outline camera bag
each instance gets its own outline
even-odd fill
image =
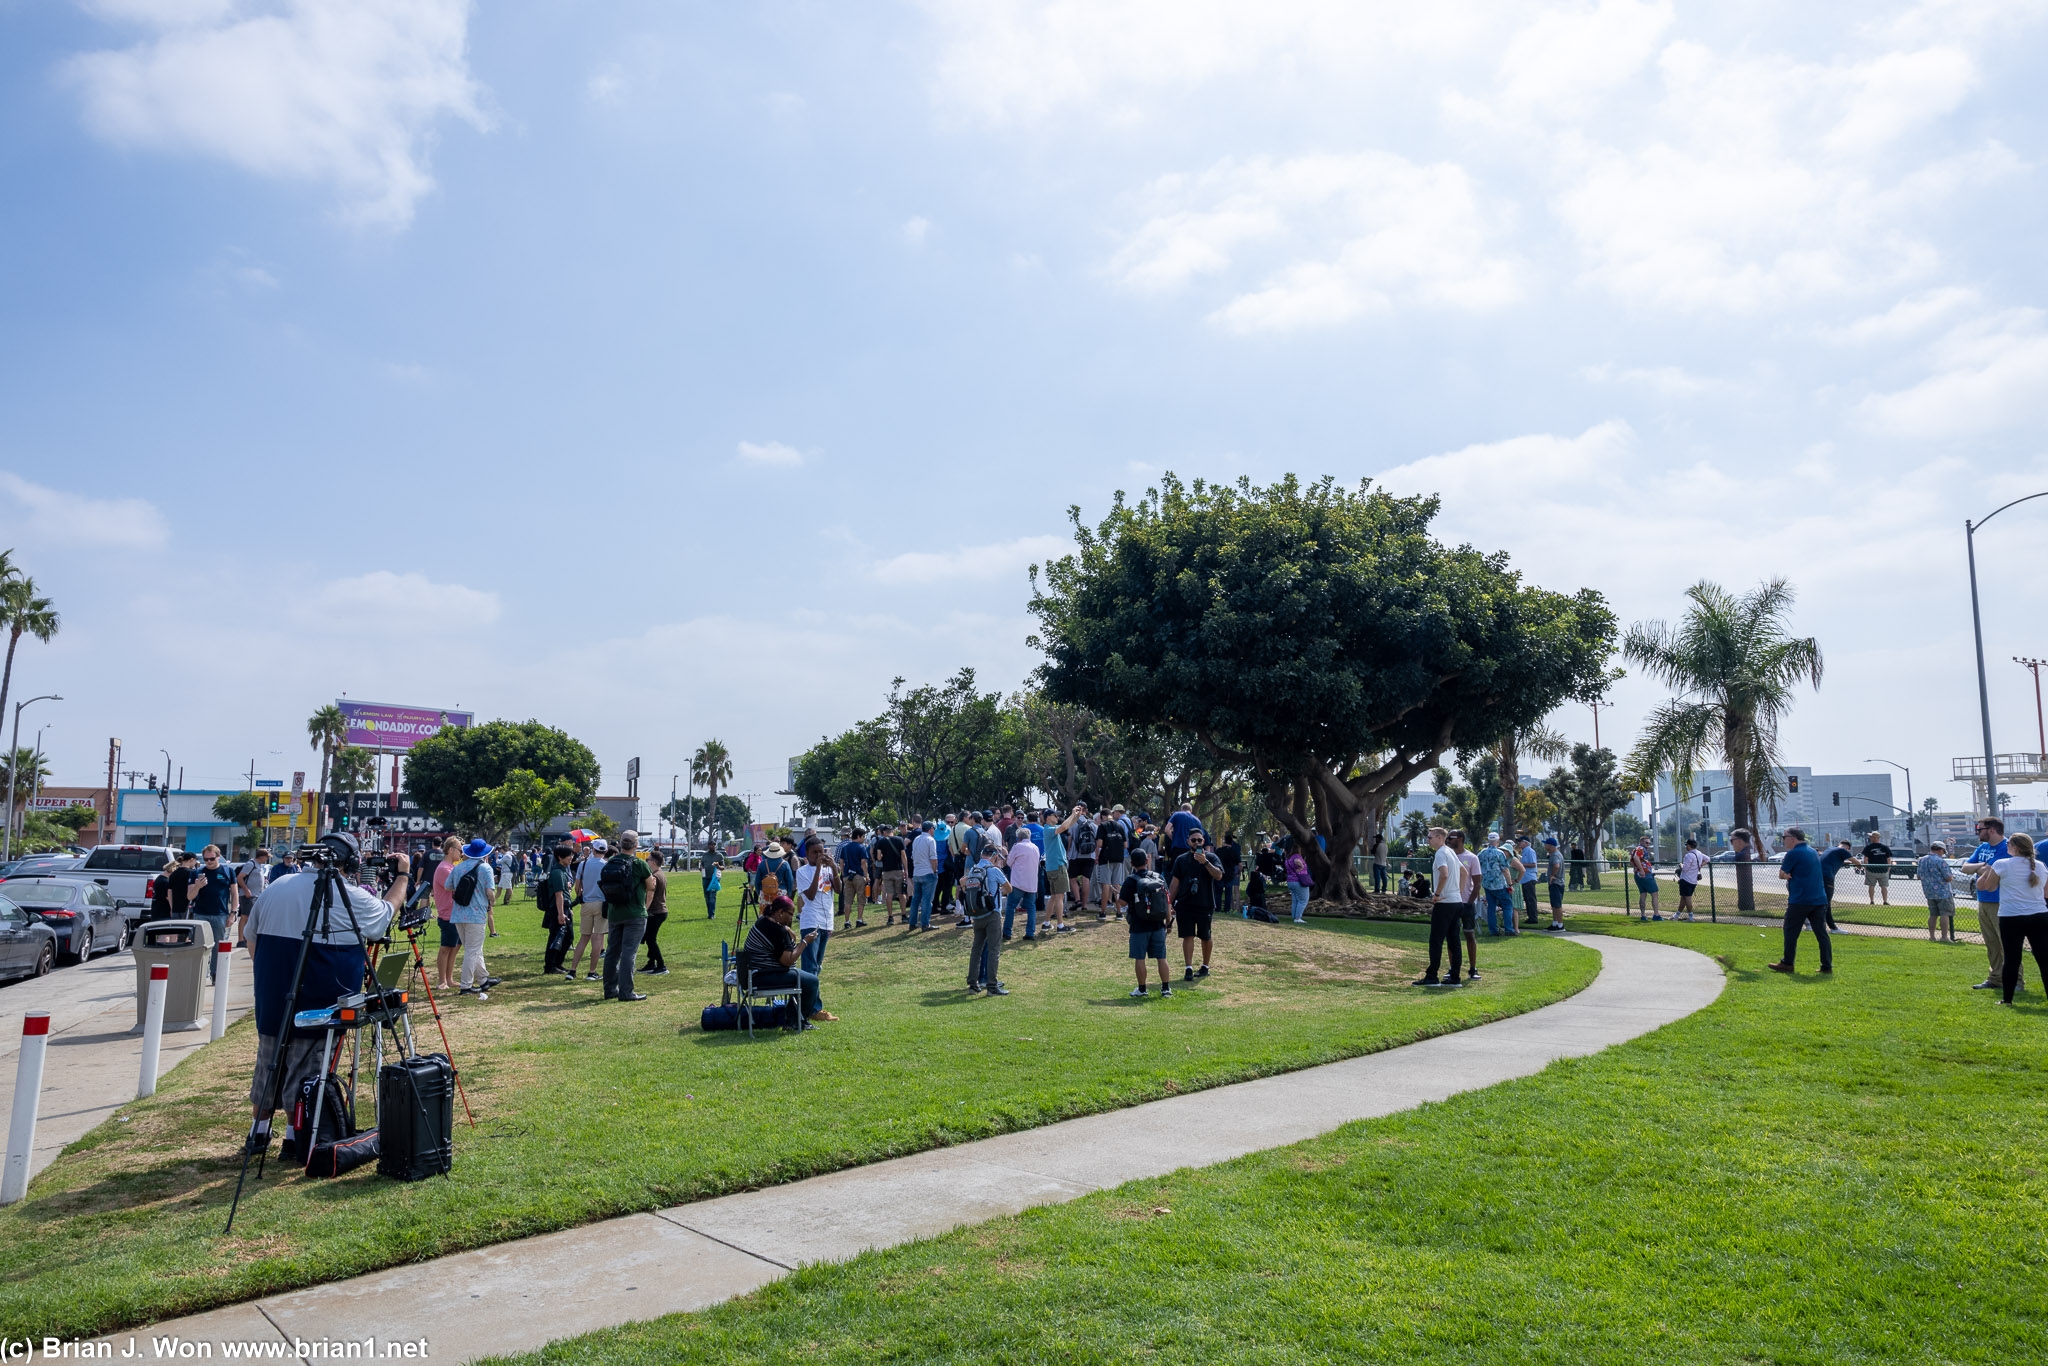
[[[312,1148],[304,1171],[308,1177],[337,1177],[377,1159],[380,1152],[381,1134],[377,1129]]]
[[[306,1154],[308,1158],[320,1147],[351,1137],[356,1131],[341,1079],[330,1072],[316,1077],[305,1078],[290,1112],[290,1122],[293,1130],[292,1155]],[[319,1115],[317,1133],[313,1129],[316,1109]]]
[[[446,1055],[427,1053],[386,1064],[379,1073],[378,1112],[380,1140],[377,1155],[379,1174],[408,1182],[445,1174],[451,1170],[454,1097],[454,1069]]]

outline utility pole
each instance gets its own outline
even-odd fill
[[[1599,714],[1602,704],[1598,699],[1589,703],[1592,712],[1594,729],[1595,749],[1601,748],[1599,728]]]
[[[247,775],[248,785],[246,790],[253,792],[256,769],[255,761],[252,756],[250,768]]]
[[[108,772],[104,806],[100,814],[96,843],[107,843],[110,838],[110,823],[117,798],[121,742],[119,738],[109,738]]]
[[[168,799],[170,794],[172,762],[167,749],[160,749],[165,758],[164,785],[159,791],[163,833],[162,840],[164,846],[169,847],[169,824]]]

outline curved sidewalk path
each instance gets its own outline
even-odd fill
[[[1726,981],[1719,965],[1702,954],[1665,944],[1602,936],[1569,936],[1604,955],[1594,983],[1570,999],[1511,1018],[1345,1061],[1221,1087],[782,1185],[543,1235],[239,1305],[108,1337],[118,1355],[133,1341],[139,1361],[158,1360],[152,1338],[213,1343],[212,1359],[223,1359],[222,1344],[358,1343],[427,1342],[431,1360],[444,1362],[537,1349],[549,1341],[710,1305],[749,1292],[803,1264],[836,1261],[1185,1167],[1213,1164],[1540,1071],[1554,1060],[1589,1055],[1676,1021],[1714,1002]]]

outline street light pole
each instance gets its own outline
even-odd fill
[[[2041,667],[2048,662],[2037,659],[2021,657],[2013,657],[2014,661],[2029,669],[2033,676],[2036,694],[2037,708],[2037,735],[2040,747],[2037,752],[2043,763],[2048,763],[2048,723],[2044,723],[2040,674]]]
[[[21,776],[18,771],[20,714],[27,706],[42,700],[62,700],[61,695],[43,695],[15,704],[11,738],[7,756],[8,786],[6,797],[6,821],[4,838],[0,838],[0,858],[11,858],[11,848],[17,804],[15,795],[19,788]]]
[[[1912,791],[1910,768],[1902,764],[1886,759],[1873,759],[1865,759],[1864,762],[1881,762],[1900,769],[1905,775],[1906,786],[1908,801],[1905,809],[1909,825],[1908,836],[1912,838],[1911,826],[1913,821],[1914,802]]]
[[[1999,816],[1995,774],[1995,764],[1988,708],[1988,684],[1984,658],[1980,601],[1974,553],[1974,534],[2000,513],[2020,503],[2048,496],[2048,490],[2014,499],[1974,522],[1966,519],[1966,546],[1970,585],[1975,651],[1979,688],[1980,712],[1985,769],[1986,816]]]
[[[162,814],[163,844],[167,849],[169,843],[169,828],[168,799],[172,783],[171,776],[171,760],[167,749],[159,749],[165,759],[165,768],[163,785],[159,790],[160,808]]]

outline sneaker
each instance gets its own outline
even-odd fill
[[[1006,987],[999,983],[989,988],[987,994],[994,996],[1007,996],[1009,993]]]
[[[1134,999],[1147,999],[1149,994],[1147,988],[1143,986],[1139,986],[1134,988],[1130,995]]]
[[[1549,927],[1550,932],[1560,932],[1565,930],[1565,925],[1560,922],[1554,922]]]
[[[1170,997],[1173,993],[1170,985],[1162,983],[1160,993],[1161,999]]]
[[[1661,921],[1665,918],[1658,914],[1654,914],[1649,918],[1653,921]]]
[[[572,971],[564,970],[562,974],[566,981],[573,982],[577,980],[576,974]]]
[[[652,976],[664,976],[669,975],[669,971],[664,967],[660,968],[642,969],[641,975]]]
[[[1480,980],[1481,975],[1477,970],[1467,972],[1465,980],[1467,984]]]
[[[587,974],[585,980],[594,982],[598,981],[602,981],[602,974],[594,971]]]
[[[487,976],[482,985],[483,989],[487,989],[501,984],[504,979],[494,976]]]
[[[1210,974],[1210,966],[1206,963],[1198,969],[1197,974],[1198,978],[1207,978]]]
[[[868,924],[863,920],[857,920],[855,923],[854,928],[865,928]]]
[[[1063,934],[1074,932],[1074,927],[1067,924],[1062,924],[1056,928],[1056,933]]]
[[[1434,979],[1425,977],[1411,982],[1411,986],[1422,987],[1433,987],[1441,985],[1440,979]]]
[[[629,993],[620,995],[614,998],[620,1002],[643,1001],[649,999],[647,995],[643,993]]]
[[[1196,974],[1193,966],[1186,966],[1184,973],[1184,981],[1188,983],[1193,983],[1196,979]]]
[[[1987,979],[1987,980],[1973,985],[1971,989],[1975,990],[1994,989],[1998,989],[1999,983]]]
[[[968,984],[965,992],[970,996],[982,994],[983,988],[979,983]]]

